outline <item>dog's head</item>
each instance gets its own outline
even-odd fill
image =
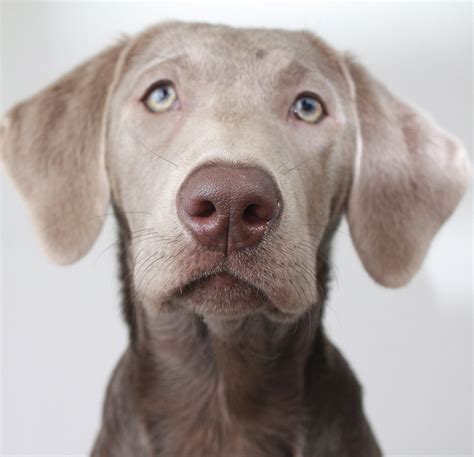
[[[467,185],[470,170],[461,145],[426,118],[395,97],[362,67],[309,33],[274,30],[242,30],[219,26],[167,23],[130,38],[83,64],[48,89],[11,109],[2,125],[3,163],[27,202],[43,245],[51,258],[63,265],[77,260],[89,250],[100,230],[107,205],[112,198],[125,230],[133,288],[147,307],[186,305],[199,313],[221,316],[238,316],[260,311],[282,318],[296,317],[318,301],[318,285],[315,276],[318,247],[346,212],[354,244],[368,273],[383,286],[403,286],[419,268],[433,236],[455,208]]]

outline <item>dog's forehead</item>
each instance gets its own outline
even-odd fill
[[[155,59],[171,60],[179,57],[184,64],[183,69],[197,76],[204,70],[206,74],[214,72],[214,77],[219,77],[221,73],[228,77],[231,70],[248,74],[257,73],[263,78],[266,72],[273,75],[282,72],[289,77],[297,76],[305,69],[319,72],[327,77],[333,78],[340,76],[339,53],[321,40],[310,33],[275,29],[249,29],[203,24],[175,23],[166,23],[152,28],[138,36],[130,53],[134,62],[138,62],[142,65]]]

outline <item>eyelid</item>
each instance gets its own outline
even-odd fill
[[[173,82],[169,80],[165,79],[154,82],[146,90],[144,94],[140,99],[141,102],[145,102],[149,96],[150,96],[153,91],[163,86],[171,85],[176,93],[177,96],[177,93],[176,88]]]
[[[292,111],[295,106],[298,100],[302,98],[307,97],[315,99],[322,107],[323,111],[326,116],[328,115],[328,111],[325,103],[319,95],[313,92],[309,91],[304,91],[297,95],[294,101],[292,107]]]

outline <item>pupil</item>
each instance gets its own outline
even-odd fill
[[[306,112],[310,112],[314,111],[315,107],[315,105],[313,101],[309,99],[302,99],[301,102],[301,106],[302,110]]]
[[[157,102],[162,101],[167,98],[169,93],[167,88],[165,87],[160,87],[162,88],[158,88],[155,92],[155,98]]]

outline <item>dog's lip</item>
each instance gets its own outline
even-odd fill
[[[212,286],[218,289],[222,290],[229,287],[235,287],[242,286],[251,288],[265,301],[270,302],[269,298],[267,295],[259,286],[228,269],[223,267],[217,267],[209,271],[204,272],[185,281],[171,292],[171,296],[181,296],[192,290],[202,284],[212,282]]]
[[[220,289],[222,288],[231,287],[235,286],[241,282],[240,280],[226,272],[220,272],[207,277],[203,280],[207,281],[212,282],[213,286]]]
[[[223,291],[227,288],[236,287],[242,287],[250,289],[261,298],[262,306],[261,311],[277,321],[288,322],[294,321],[300,314],[285,310],[276,305],[268,294],[260,286],[222,265],[219,265],[182,282],[180,286],[174,288],[168,296],[170,300],[184,296],[192,292],[201,285],[210,287],[217,291]]]
[[[224,272],[216,272],[208,274],[204,274],[186,283],[184,286],[180,287],[179,294],[183,295],[203,285],[210,286],[216,290],[223,290],[227,288],[249,285],[240,279],[233,275],[227,272],[223,271]]]

